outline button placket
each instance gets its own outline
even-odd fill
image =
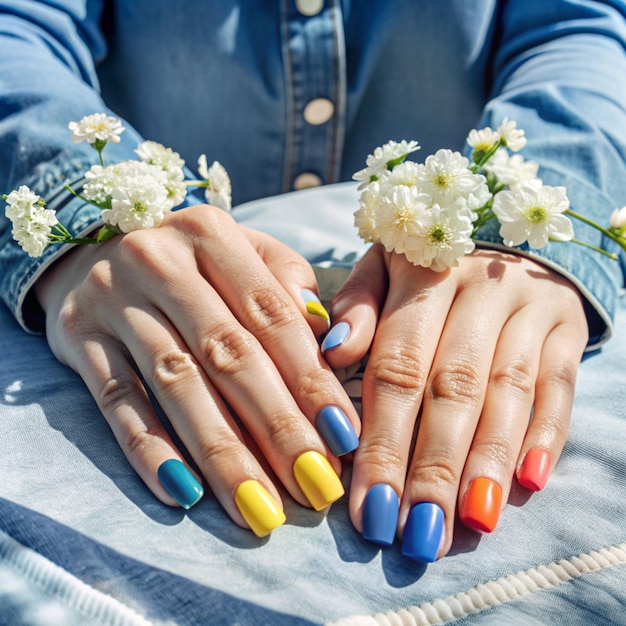
[[[283,5],[284,65],[285,69],[288,122],[285,169],[285,190],[308,188],[337,180],[343,135],[343,120],[345,96],[345,48],[343,42],[343,22],[340,8],[335,0],[285,0]]]

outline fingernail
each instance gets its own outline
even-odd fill
[[[459,515],[463,524],[478,532],[489,533],[493,531],[497,525],[500,512],[502,497],[502,491],[500,485],[491,479],[484,477],[478,477],[471,482],[461,504]]]
[[[422,502],[416,504],[411,508],[403,534],[401,551],[404,555],[419,562],[426,563],[434,562],[437,558],[444,532],[444,514],[442,508],[432,502]]]
[[[354,450],[358,447],[359,441],[355,431],[351,423],[342,409],[336,406],[329,405],[322,408],[319,412],[316,418],[316,427],[335,456],[341,456]]]
[[[323,353],[337,347],[342,344],[348,339],[351,330],[350,326],[347,322],[343,321],[332,327],[324,339],[321,345],[321,352]]]
[[[533,448],[527,452],[520,469],[518,477],[519,484],[528,489],[534,491],[539,491],[543,489],[547,483],[550,467],[550,456],[547,450],[539,448]]]
[[[389,484],[379,483],[374,485],[368,490],[363,504],[362,525],[362,535],[365,539],[377,544],[387,546],[394,542],[397,528],[399,509],[399,498],[394,489]]]
[[[295,478],[307,499],[315,510],[322,510],[343,496],[345,492],[341,481],[325,457],[315,451],[309,451],[300,455],[295,462],[293,468]]]
[[[189,509],[199,501],[203,495],[203,488],[201,484],[183,463],[177,459],[169,459],[161,464],[158,469],[157,473],[159,480],[168,493],[185,509]]]
[[[264,537],[276,528],[283,524],[286,520],[285,514],[271,495],[258,481],[250,479],[243,482],[239,485],[235,493],[235,502],[241,514],[252,530],[259,537]]]
[[[301,295],[305,302],[307,312],[313,315],[320,317],[330,323],[330,318],[329,314],[322,304],[317,295],[312,291],[308,289],[301,289]]]

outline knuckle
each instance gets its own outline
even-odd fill
[[[296,319],[296,312],[287,299],[283,294],[272,289],[259,289],[252,292],[247,299],[242,312],[244,325],[254,333],[260,333],[270,328],[275,329],[294,323]]]
[[[454,462],[455,460],[444,455],[439,456],[417,459],[414,462],[410,475],[410,480],[416,484],[423,485],[431,485],[436,488],[451,487],[456,488],[460,481],[460,473]]]
[[[320,368],[298,373],[292,390],[294,397],[305,398],[311,398],[319,396],[320,393],[326,393],[333,388],[330,378],[332,374]]]
[[[477,400],[480,392],[480,376],[477,367],[466,360],[455,360],[435,367],[432,372],[429,383],[429,394],[431,399],[436,400],[450,400],[454,401],[465,400]]]
[[[147,450],[158,440],[162,439],[164,435],[164,428],[159,424],[154,424],[137,430],[127,430],[123,437],[122,444],[123,448],[133,455],[143,456]]]
[[[245,359],[249,358],[258,348],[257,341],[248,333],[235,325],[224,324],[211,332],[201,343],[201,352],[205,369],[216,373],[230,375],[241,370]]]
[[[161,390],[171,390],[181,383],[187,382],[196,379],[199,375],[198,369],[192,357],[188,354],[176,348],[167,350],[156,354],[153,360],[152,383],[154,391]]]
[[[420,364],[417,350],[412,349],[409,344],[394,346],[391,350],[377,353],[375,359],[370,359],[367,366],[366,373],[369,382],[381,393],[411,397],[417,397],[423,392],[426,380],[425,370]]]
[[[232,432],[230,434],[223,431],[212,432],[210,437],[204,437],[198,442],[196,460],[201,468],[209,468],[213,471],[207,472],[210,475],[217,473],[228,472],[231,468],[241,466],[241,445],[239,441]]]
[[[402,454],[398,445],[387,436],[382,435],[375,437],[371,437],[361,440],[358,450],[359,465],[368,467],[368,473],[371,471],[374,476],[389,476],[390,473],[399,473],[403,478],[406,472],[407,456]]]
[[[136,382],[127,377],[116,377],[108,380],[102,387],[96,399],[99,407],[105,415],[109,415],[117,409],[117,407],[129,404],[131,400],[138,392]]]
[[[303,438],[304,434],[304,427],[309,424],[302,418],[288,411],[277,411],[268,415],[265,424],[266,435],[272,446],[276,450],[285,450],[293,447],[293,442]]]
[[[490,437],[481,437],[480,441],[474,443],[472,450],[472,454],[477,454],[483,458],[496,463],[501,467],[509,468],[515,461],[519,452],[519,447],[516,451],[510,441],[506,440],[502,433],[495,433]]]
[[[534,383],[532,375],[531,367],[528,360],[511,361],[492,373],[488,382],[494,386],[516,391],[525,396],[532,394],[534,389]]]
[[[232,227],[235,223],[233,218],[225,211],[209,205],[197,205],[184,210],[177,211],[172,214],[174,220],[185,233],[189,237],[194,240],[202,242],[205,247],[210,247],[213,243],[221,239],[225,230]]]

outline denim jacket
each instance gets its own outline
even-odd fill
[[[460,150],[471,127],[498,126],[505,115],[515,120],[529,138],[523,156],[541,163],[539,175],[547,184],[566,185],[572,207],[606,225],[612,210],[626,203],[626,4],[621,0],[250,0],[188,0],[174,4],[166,0],[0,0],[0,193],[26,183],[41,195],[73,233],[88,232],[99,219],[99,211],[63,190],[68,182],[77,188],[96,155],[90,146],[69,141],[68,122],[101,110],[123,118],[127,130],[120,144],[106,146],[108,161],[135,157],[134,148],[144,138],[156,140],[178,151],[192,169],[201,152],[223,163],[232,177],[235,204],[308,186],[349,180],[375,146],[392,139],[418,139],[424,156],[442,147]],[[572,280],[586,299],[591,332],[590,348],[609,337],[617,293],[623,282],[623,265],[577,245],[558,243],[531,253]],[[41,330],[43,315],[30,291],[35,280],[65,249],[51,246],[39,260],[30,258],[12,241],[8,219],[0,218],[0,293],[25,330]],[[596,231],[576,222],[577,238],[609,247]],[[497,228],[483,233],[484,246],[498,246]]]

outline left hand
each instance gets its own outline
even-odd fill
[[[371,350],[363,379],[361,443],[355,454],[349,513],[354,524],[366,537],[383,544],[393,541],[395,492],[400,499],[398,531],[403,536],[403,552],[419,561],[431,561],[448,553],[452,542],[455,510],[465,524],[476,531],[491,532],[508,497],[514,474],[527,488],[541,489],[561,454],[568,430],[578,366],[589,335],[581,296],[570,281],[536,261],[514,254],[483,250],[464,257],[459,266],[440,273],[411,265],[402,255],[386,253],[381,245],[374,245],[356,267],[333,301],[331,313],[335,327],[341,321],[349,323],[350,333],[344,342],[323,352],[333,368],[347,367]],[[363,507],[369,489],[381,483],[374,508]],[[414,450],[410,447],[417,428]]]

